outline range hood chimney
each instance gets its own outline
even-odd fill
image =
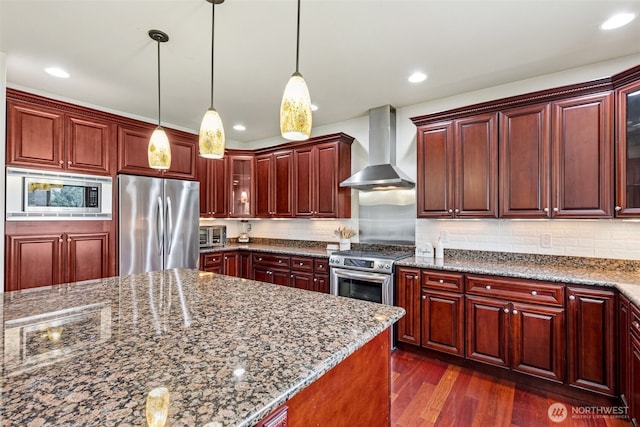
[[[416,184],[395,165],[396,161],[396,115],[395,108],[390,105],[369,109],[369,165],[339,184],[343,187],[350,187],[365,191],[399,189],[400,188],[413,188]]]

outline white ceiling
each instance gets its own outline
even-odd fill
[[[564,70],[640,52],[640,17],[624,28],[606,32],[599,30],[600,23],[619,10],[640,13],[640,1],[594,0],[505,0],[499,1],[415,0],[302,0],[301,15],[300,70],[307,82],[313,102],[320,107],[313,117],[315,126],[363,116],[371,108],[386,104],[402,107],[456,94]],[[209,105],[211,4],[204,0],[0,0],[0,51],[7,54],[7,86],[26,89],[133,116],[157,120],[156,43],[147,36],[148,29],[159,29],[169,34],[170,42],[161,45],[162,79],[162,123],[197,132],[201,118]],[[216,8],[215,83],[215,106],[223,118],[228,138],[238,141],[253,141],[279,135],[278,115],[282,91],[295,66],[296,0],[227,0]],[[70,79],[58,79],[43,73],[44,67],[58,65],[72,74]],[[430,75],[421,85],[407,83],[408,74],[419,69]],[[243,134],[231,128],[238,122],[248,128]]]

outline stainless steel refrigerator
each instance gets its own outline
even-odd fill
[[[119,205],[119,274],[124,275],[174,268],[198,268],[199,254],[199,182],[126,175],[118,175]]]

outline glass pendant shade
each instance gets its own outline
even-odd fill
[[[199,155],[206,158],[219,159],[224,156],[225,144],[225,134],[223,124],[220,116],[214,108],[209,108],[202,119],[199,135]]]
[[[171,151],[169,141],[165,130],[159,125],[153,132],[148,145],[148,162],[150,168],[164,170],[169,169],[171,165]]]
[[[289,140],[299,141],[308,139],[311,133],[312,123],[312,114],[309,90],[303,77],[299,72],[295,72],[289,80],[285,88],[282,100],[280,112],[280,123],[281,133],[283,137]]]

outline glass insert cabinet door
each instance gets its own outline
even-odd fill
[[[616,216],[620,217],[629,216],[640,217],[640,82],[635,82],[619,89],[617,94],[618,108],[617,117],[618,151],[617,162],[617,179]]]
[[[229,160],[230,162],[231,178],[229,195],[230,199],[230,208],[229,215],[233,217],[251,217],[253,213],[252,199],[253,195],[253,156],[230,156]]]

